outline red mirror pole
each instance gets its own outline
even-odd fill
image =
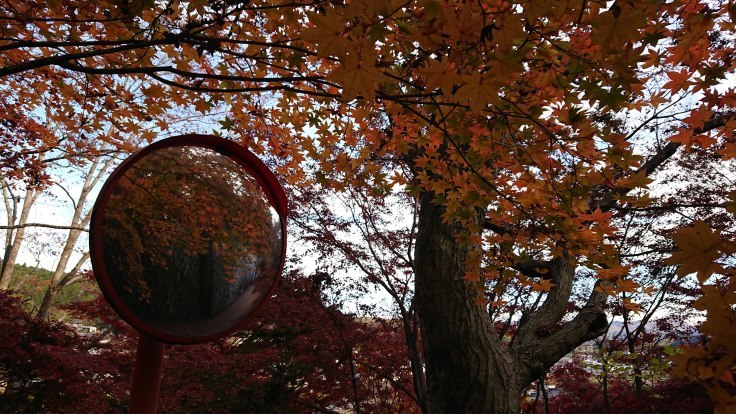
[[[129,411],[130,414],[156,414],[160,387],[163,356],[165,344],[140,332],[139,336],[135,364],[134,368]]]

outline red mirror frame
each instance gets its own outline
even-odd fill
[[[227,336],[238,330],[242,329],[254,318],[271,295],[283,270],[286,251],[286,227],[287,201],[285,193],[277,178],[264,163],[244,147],[230,140],[210,135],[187,134],[168,138],[155,142],[132,154],[118,166],[104,184],[93,208],[90,226],[90,257],[95,277],[105,298],[122,319],[143,334],[160,341],[175,344],[191,344],[207,342]],[[172,335],[150,326],[142,319],[129,310],[115,291],[106,268],[102,252],[102,231],[107,205],[113,190],[122,176],[143,157],[159,149],[185,146],[193,146],[210,149],[233,160],[254,176],[266,194],[271,205],[279,214],[281,221],[282,242],[281,260],[269,291],[249,314],[242,321],[231,328],[216,334],[193,337],[184,337]]]

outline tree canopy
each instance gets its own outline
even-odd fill
[[[708,314],[702,331],[711,339],[676,356],[682,373],[702,381],[723,408],[735,406],[732,371],[736,363],[736,348],[728,333],[735,324],[736,282],[732,269],[733,240],[734,74],[734,5],[721,1],[437,1],[252,1],[57,0],[44,3],[21,1],[0,3],[0,75],[4,91],[1,166],[7,175],[52,149],[66,153],[99,153],[104,143],[130,149],[139,137],[150,141],[194,114],[218,122],[218,133],[236,140],[267,159],[290,186],[295,204],[293,220],[306,230],[321,222],[322,234],[311,233],[318,250],[333,252],[386,289],[397,302],[410,351],[415,395],[424,412],[518,412],[520,393],[572,349],[606,331],[606,303],[621,303],[621,312],[638,312],[656,294],[677,285],[698,289],[695,306]],[[366,230],[360,247],[337,237],[351,225],[329,219],[327,193],[346,198],[355,207],[352,224]],[[415,219],[403,233],[374,225],[394,196],[413,204]],[[499,320],[506,317],[517,324],[511,341]],[[394,275],[404,272],[414,280],[398,290]]]

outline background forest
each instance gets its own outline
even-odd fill
[[[320,272],[309,278],[292,270],[285,275],[273,299],[268,303],[250,329],[214,344],[171,347],[167,348],[160,404],[162,413],[340,413],[349,412],[380,413],[421,412],[413,394],[406,345],[398,320],[384,317],[367,317],[341,311],[339,304],[343,298],[326,293],[331,282]],[[136,335],[105,303],[89,273],[77,281],[61,289],[48,319],[37,319],[32,313],[38,309],[50,277],[49,272],[17,264],[15,271],[17,290],[5,291],[0,298],[2,309],[0,351],[4,388],[0,403],[2,413],[36,413],[41,412],[78,413],[83,406],[86,413],[127,412]],[[545,377],[526,390],[523,413],[633,412],[712,413],[714,405],[700,385],[674,377],[667,355],[677,350],[677,344],[693,338],[694,327],[683,322],[684,316],[676,315],[659,319],[645,331],[614,326],[611,334],[590,344],[589,359],[584,351],[554,367]],[[628,353],[631,343],[636,351]]]

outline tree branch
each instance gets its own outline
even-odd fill
[[[608,325],[607,318],[603,308],[608,298],[608,294],[599,289],[600,285],[611,282],[598,280],[586,304],[571,321],[564,323],[548,335],[530,339],[523,343],[520,343],[512,350],[523,367],[527,382],[532,382],[546,371],[564,356],[585,342],[600,336],[606,332]]]
[[[247,77],[236,75],[226,75],[185,71],[169,66],[130,67],[114,68],[98,68],[88,67],[68,62],[59,64],[62,67],[69,70],[90,74],[112,75],[133,74],[144,74],[148,75],[162,72],[169,73],[193,79],[203,79],[223,81],[253,82],[258,83],[269,83],[298,82],[302,81],[307,82],[317,82],[329,84],[322,76],[295,76],[273,77]]]
[[[30,227],[35,227],[55,229],[64,230],[78,230],[87,232],[89,231],[86,227],[74,226],[54,225],[50,224],[38,223],[25,223],[21,224],[7,226],[0,226],[0,229],[14,229]]]
[[[644,163],[641,167],[634,171],[631,175],[642,174],[649,176],[674,155],[682,144],[674,142],[669,142]],[[633,188],[624,188],[611,188],[600,197],[590,203],[590,210],[593,211],[599,208],[603,211],[609,211],[615,207],[618,202],[618,198],[630,192]],[[715,115],[700,128],[693,129],[693,134],[700,134],[705,133],[717,128],[724,126],[733,114],[732,112]]]
[[[541,336],[548,335],[550,330],[554,330],[565,315],[567,306],[572,290],[575,273],[575,264],[572,258],[566,254],[547,263],[548,274],[544,275],[553,281],[554,285],[548,293],[542,305],[530,315],[526,316],[520,324],[519,330],[512,347],[523,348],[536,341]]]
[[[524,262],[512,264],[512,268],[529,277],[532,277],[548,279],[554,279],[553,271],[554,261],[532,260],[531,259]]]
[[[95,50],[83,52],[58,55],[27,61],[13,65],[0,68],[0,78],[11,75],[47,66],[55,65],[62,66],[68,62],[79,59],[104,55],[109,54],[134,50],[139,48],[157,45],[172,44],[176,42],[172,39],[160,39],[128,44],[112,48]]]

